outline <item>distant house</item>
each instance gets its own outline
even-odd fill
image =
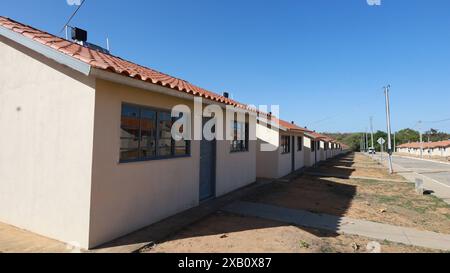
[[[329,137],[315,132],[310,130],[306,130],[304,134],[305,136],[305,150],[304,154],[305,160],[305,166],[309,167],[314,165],[320,162],[337,156],[348,151],[348,147],[344,145]]]
[[[304,139],[304,145],[305,149],[304,154],[304,158],[305,166],[308,167],[314,166],[318,161],[317,160],[317,142],[318,138],[317,138],[310,133],[312,132],[305,132]]]
[[[182,80],[71,41],[66,40],[0,16],[0,73],[2,80],[0,95],[0,127],[7,128],[1,136],[0,171],[0,221],[65,242],[75,242],[84,248],[92,248],[192,207],[207,199],[220,196],[255,182],[256,178],[256,142],[248,138],[216,141],[183,139],[175,140],[171,135],[171,127],[175,119],[171,117],[171,108],[181,104],[193,108],[195,98],[202,98],[204,105],[232,106],[239,112],[247,112],[245,120],[230,125],[235,136],[256,126],[256,114],[248,113],[245,105],[201,88]],[[296,168],[303,163],[298,161]]]
[[[421,143],[419,142],[407,143],[397,146],[397,153],[408,154],[417,156],[421,155],[421,150],[423,155],[423,156],[434,157],[432,156],[443,157],[450,157],[450,140],[446,140],[448,141],[428,142]]]
[[[322,161],[326,160],[325,146],[325,142],[324,140],[325,136],[322,135],[313,131],[308,131],[305,134],[309,139],[308,143],[308,147],[311,153],[308,160],[309,165],[313,166],[314,165]],[[308,157],[308,155],[305,156]]]
[[[304,135],[305,129],[294,124],[273,117],[258,120],[256,135],[258,140],[256,161],[257,163],[257,177],[266,178],[281,178],[293,172],[301,169],[305,166],[304,157]]]

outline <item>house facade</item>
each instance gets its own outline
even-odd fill
[[[226,194],[256,181],[256,141],[250,140],[248,135],[256,125],[256,115],[242,104],[192,85],[187,82],[65,40],[0,16],[0,72],[3,78],[0,95],[0,125],[10,133],[1,135],[2,151],[0,155],[0,221],[52,238],[86,248],[93,248],[197,205],[203,201]],[[191,132],[191,139],[176,140],[172,137],[171,128],[176,121],[171,112],[174,106],[183,105],[192,113],[191,123],[194,128],[200,119],[201,126],[212,120],[205,112],[195,115],[195,98],[202,98],[202,109],[213,104],[223,110],[229,105],[245,117],[244,122],[234,121],[231,125],[227,115],[216,119],[216,133],[222,127],[224,132],[231,128],[231,138],[222,140],[196,140]],[[244,140],[234,137],[242,133],[248,132]]]
[[[305,167],[304,129],[294,124],[272,117],[269,122],[265,119],[259,119],[256,129],[257,143],[257,155],[256,159],[257,167],[257,177],[262,178],[280,178]]]
[[[397,152],[403,154],[407,154],[416,156],[420,156],[421,154],[426,157],[450,157],[450,140],[446,141],[430,142],[419,143],[421,142],[406,143],[398,146],[397,148]]]
[[[310,167],[314,166],[317,162],[317,149],[316,138],[311,135],[307,132],[305,132],[304,143],[304,159],[305,165],[306,167]]]
[[[188,82],[88,47],[77,42],[69,41],[0,16],[0,74],[2,78],[0,88],[0,125],[9,133],[0,135],[0,221],[48,237],[88,249],[93,248],[198,205],[203,202],[226,194],[255,182],[257,177],[279,178],[337,155],[332,139],[271,116],[270,122],[259,119],[257,111],[229,98],[226,94],[220,95],[193,85]],[[208,129],[215,137],[211,139],[203,137],[203,129]],[[177,122],[182,125],[174,132]]]

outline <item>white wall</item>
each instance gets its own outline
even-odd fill
[[[318,152],[318,161],[322,161],[326,160],[325,149],[324,151],[325,147],[325,142],[321,141],[320,142],[320,150]]]
[[[270,129],[263,125],[257,124],[257,134],[258,139],[257,158],[257,176],[263,178],[280,178],[292,173],[292,153],[295,152],[295,169],[297,170],[303,168],[305,160],[304,157],[305,147],[303,147],[302,151],[298,151],[298,142],[297,137],[303,135],[290,132],[281,131],[277,132],[276,130]],[[260,147],[262,143],[281,143],[282,136],[289,136],[291,140],[291,149],[290,153],[283,154],[281,149],[274,146],[275,151],[261,151]],[[293,136],[295,141],[292,141]]]
[[[97,80],[95,119],[94,149],[92,197],[90,233],[89,247],[94,247],[163,219],[169,216],[198,205],[199,199],[199,150],[200,146],[198,141],[191,141],[191,157],[120,164],[120,134],[121,112],[123,102],[170,110],[177,104],[185,104],[192,107],[192,102],[152,92]]]
[[[249,141],[249,151],[233,153],[231,151],[231,141],[217,141],[217,176],[216,195],[220,196],[253,183],[256,182],[256,147],[257,149],[256,141]],[[256,116],[249,116],[247,120],[250,124],[256,124]]]
[[[49,237],[62,241],[76,243],[83,247],[88,246],[89,215],[94,115],[95,94],[93,81],[20,46],[0,37],[0,126],[2,130],[0,137],[1,148],[0,159],[0,221]]]
[[[198,205],[199,199],[200,141],[191,141],[191,157],[119,164],[121,107],[123,102],[170,110],[176,105],[183,104],[193,109],[193,102],[153,92],[98,80],[95,117],[95,129],[91,221],[90,247],[94,247],[180,212]],[[255,141],[250,141],[250,152],[236,153],[230,153],[231,141],[217,141],[216,176],[216,195],[219,196],[252,183],[256,181],[256,146]]]
[[[314,165],[315,163],[315,153],[316,152],[312,151],[312,139],[308,138],[309,137],[304,137],[304,148],[305,146],[304,154],[304,158],[305,158],[304,162],[306,167],[310,167]]]
[[[285,176],[291,173],[292,171],[292,149],[295,149],[294,145],[292,145],[292,136],[281,131],[280,136],[280,142],[282,136],[289,136],[291,139],[291,150],[289,153],[283,154],[281,148],[279,150],[278,157],[279,155],[278,166],[278,176],[275,178],[280,178]]]
[[[256,163],[257,177],[262,178],[279,178],[279,172],[278,168],[279,164],[279,149],[278,147],[280,139],[279,134],[277,130],[267,128],[267,126],[260,124],[256,124],[256,134],[258,141],[256,153]],[[270,146],[270,151],[262,150],[262,144],[266,147]]]
[[[301,168],[305,167],[305,154],[304,156],[305,150],[305,146],[304,141],[305,137],[299,135],[303,140],[302,146],[303,146],[301,151],[298,151],[298,138],[296,135],[295,139],[295,143],[294,147],[295,153],[295,166],[296,170],[303,169]]]
[[[274,151],[261,151],[261,146],[264,142],[258,138],[256,150],[257,149],[256,153],[257,177],[262,178],[274,178],[278,176],[278,158],[279,160],[278,153],[278,149]]]

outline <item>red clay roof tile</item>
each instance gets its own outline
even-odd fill
[[[88,64],[95,68],[112,72],[140,80],[166,87],[190,94],[237,107],[248,109],[246,105],[196,86],[186,81],[162,73],[147,67],[136,64],[122,59],[118,57],[91,49],[48,33],[20,23],[5,17],[0,16],[0,25],[15,32],[42,44],[50,47],[58,51]]]
[[[422,144],[419,142],[406,143],[401,145],[398,145],[397,148],[411,148],[420,149],[422,146],[424,149],[443,148],[450,147],[450,140],[446,140],[448,141],[429,142],[425,142]]]

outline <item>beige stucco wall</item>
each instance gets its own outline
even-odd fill
[[[278,162],[278,149],[274,151],[261,151],[261,146],[264,142],[262,140],[258,139],[257,144],[256,162],[257,166],[256,171],[257,169],[257,177],[262,178],[274,178],[278,176],[278,168],[277,170]]]
[[[271,128],[267,128],[265,125],[257,124],[257,131],[256,135],[258,138],[258,143],[256,156],[257,168],[257,177],[266,178],[280,178],[292,173],[292,151],[295,151],[295,166],[296,170],[303,168],[305,160],[304,157],[305,147],[300,151],[297,150],[297,136],[302,136],[302,134],[298,134],[288,133],[284,131],[278,131]],[[274,151],[262,151],[260,148],[262,143],[281,143],[281,137],[288,135],[291,139],[291,153],[283,154],[280,148],[274,148]],[[292,138],[294,135],[294,140],[292,143]]]
[[[304,164],[306,167],[310,167],[314,165],[315,161],[315,154],[312,150],[312,139],[307,137],[304,137]]]
[[[193,112],[193,100],[187,100],[136,88],[120,85],[115,83],[97,80],[95,122],[93,174],[90,237],[90,247],[93,247],[151,224],[177,213],[198,205],[199,201],[200,141],[191,141],[191,157],[119,164],[121,107],[123,102],[170,110],[176,105],[181,104],[189,106]],[[256,168],[255,157],[256,145],[254,141],[250,143],[250,151],[241,153],[230,153],[230,141],[217,141],[216,182],[216,195],[219,196],[254,182],[256,178]]]
[[[218,197],[235,190],[256,182],[256,154],[257,144],[256,140],[249,140],[249,150],[245,152],[231,152],[231,142],[227,139],[222,141],[217,141],[216,176],[216,196]],[[248,115],[246,121],[251,124],[248,129],[255,128],[256,116],[252,115]],[[224,125],[226,122],[226,117],[224,117]]]
[[[294,150],[295,156],[295,170],[298,170],[304,167],[304,153],[302,148],[302,151],[298,151],[297,146],[298,142],[297,138],[298,136],[302,136],[302,134],[290,133],[281,133],[280,136],[280,142],[281,140],[281,136],[285,136],[288,135],[291,139],[291,149],[290,153],[284,154],[282,154],[280,149],[279,155],[278,166],[278,178],[284,177],[292,172],[292,153]],[[294,141],[292,141],[292,137],[294,137]]]
[[[319,141],[320,148],[321,149],[317,150],[317,162],[324,161],[325,159],[324,143],[325,144],[323,141]]]
[[[280,132],[280,144],[281,142],[281,137],[284,136],[289,136],[291,139],[291,150],[289,153],[283,154],[281,150],[282,149],[279,149],[278,156],[279,156],[278,165],[278,174],[276,178],[280,178],[285,176],[292,172],[292,149],[295,149],[295,147],[292,143],[292,136],[293,135],[282,132]]]
[[[295,140],[294,151],[295,149],[295,169],[297,170],[301,169],[305,166],[304,159],[305,156],[304,155],[305,150],[304,143],[304,139],[303,135],[299,134],[300,135],[296,135]],[[303,138],[302,149],[301,151],[298,151],[298,137],[302,137]]]
[[[2,130],[0,137],[1,152],[0,157],[0,221],[52,238],[86,247],[88,243],[90,191],[93,137],[94,107],[95,100],[94,81],[82,76],[39,55],[0,37],[0,126]]]
[[[256,127],[257,144],[256,157],[256,163],[257,177],[262,178],[279,178],[278,173],[279,149],[275,146],[279,146],[279,136],[278,131],[271,129],[266,126],[261,124],[257,124]],[[264,151],[261,149],[262,145],[266,146],[270,145],[272,149],[269,149],[272,151]]]

